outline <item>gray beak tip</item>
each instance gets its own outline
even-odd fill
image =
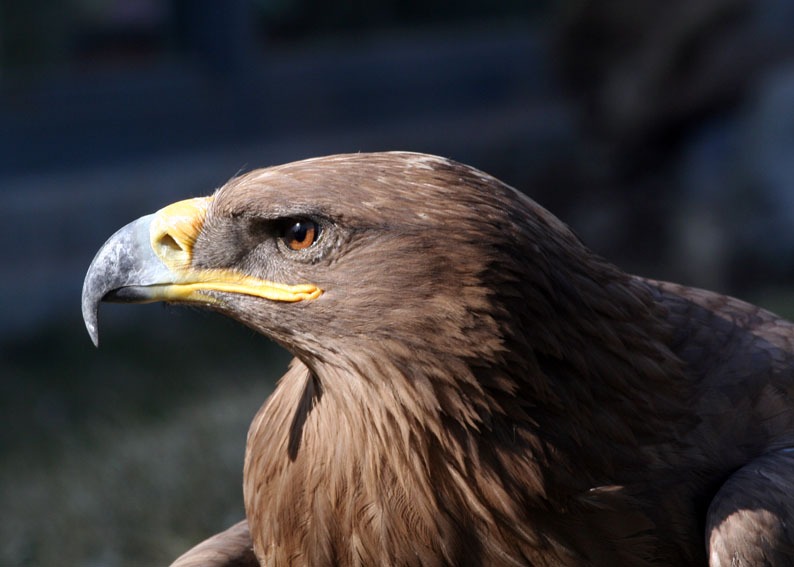
[[[90,265],[84,281],[81,300],[82,314],[89,335],[94,345],[98,347],[98,317],[99,303],[110,299],[114,291],[130,286],[145,286],[167,280],[169,274],[168,270],[154,253],[149,242],[149,227],[154,214],[140,218],[121,228],[107,240],[97,253]]]
[[[96,297],[97,293],[92,293],[93,287],[87,277],[83,290],[81,307],[84,322],[89,335],[94,346],[98,347],[98,303],[100,298]]]
[[[98,330],[95,325],[91,325],[86,321],[86,327],[88,331],[91,340],[95,347],[99,347],[98,340]]]

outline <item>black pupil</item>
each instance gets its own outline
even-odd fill
[[[307,223],[299,221],[292,225],[288,232],[289,238],[302,244],[305,240],[310,227]]]
[[[290,221],[284,234],[284,240],[291,248],[296,250],[300,249],[307,248],[313,244],[317,238],[318,234],[318,227],[313,221],[304,219]]]

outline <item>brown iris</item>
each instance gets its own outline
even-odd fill
[[[298,219],[300,220],[289,221],[286,225],[282,238],[286,245],[293,250],[301,250],[309,247],[316,241],[319,234],[319,228],[315,222],[307,219]]]

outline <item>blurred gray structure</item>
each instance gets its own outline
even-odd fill
[[[58,79],[26,101],[13,103],[0,109],[3,131],[9,134],[0,150],[2,215],[2,237],[17,244],[8,250],[5,269],[29,280],[24,288],[8,277],[2,285],[2,310],[9,315],[0,329],[0,337],[60,313],[79,292],[80,277],[95,248],[119,225],[177,199],[209,193],[237,172],[321,154],[406,148],[452,155],[462,160],[506,141],[528,139],[543,144],[544,138],[570,135],[563,107],[545,92],[549,83],[537,35],[521,27],[443,37],[387,38],[368,41],[365,50],[358,46],[271,54],[230,75],[217,75],[213,65],[197,69],[185,66],[138,70],[121,75],[95,76],[79,84]],[[21,299],[33,289],[40,289],[40,301],[31,306]],[[30,274],[31,259],[37,271]]]
[[[79,298],[83,275],[95,251],[114,229],[178,199],[207,194],[238,172],[322,154],[399,149],[437,153],[475,165],[528,193],[573,226],[588,244],[631,272],[730,292],[792,315],[794,308],[794,7],[784,0],[679,0],[660,9],[652,0],[526,2],[353,2],[338,6],[318,1],[72,0],[62,3],[0,1],[0,236],[3,242],[0,294],[0,509],[0,564],[140,565],[165,563],[191,543],[240,518],[242,453],[246,426],[284,368],[289,357],[250,331],[215,316],[159,306],[103,306],[99,350],[93,349],[80,321]]]

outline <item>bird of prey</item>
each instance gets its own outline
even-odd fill
[[[219,311],[270,337],[296,357],[250,426],[244,469],[246,521],[206,541],[179,559],[177,565],[446,566],[794,566],[794,330],[792,324],[758,307],[719,294],[627,274],[589,250],[565,224],[523,194],[481,171],[440,157],[403,152],[327,156],[254,171],[232,179],[211,196],[179,202],[121,228],[98,252],[86,276],[81,307],[90,334],[96,343],[99,301],[187,303]]]

